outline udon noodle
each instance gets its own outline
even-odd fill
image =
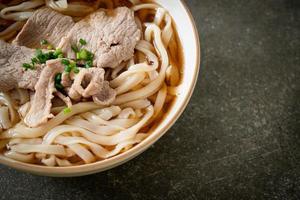
[[[19,88],[9,93],[0,93],[0,146],[3,156],[22,162],[60,167],[85,164],[109,158],[128,150],[148,137],[167,111],[177,94],[177,88],[180,83],[181,69],[179,45],[175,29],[172,23],[172,18],[166,10],[158,5],[138,0],[125,1],[113,0],[80,1],[54,0],[32,0],[30,1],[12,1],[8,4],[1,4],[1,18],[10,22],[8,26],[0,31],[0,38],[7,41],[11,41],[36,9],[46,6],[64,14],[72,16],[76,21],[99,8],[111,9],[120,6],[129,6],[135,13],[136,22],[143,31],[142,39],[136,47],[134,58],[113,69],[107,69],[105,76],[110,82],[110,86],[116,90],[117,96],[114,102],[108,106],[100,106],[92,102],[81,102],[73,105],[70,113],[63,113],[64,107],[53,107],[51,111],[54,117],[46,123],[36,128],[27,127],[22,121],[29,108],[31,92]]]

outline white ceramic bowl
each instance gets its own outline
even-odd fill
[[[171,110],[160,124],[151,134],[151,135],[142,142],[131,149],[121,154],[111,158],[93,163],[79,166],[66,167],[62,168],[56,167],[49,167],[29,164],[18,162],[2,156],[0,156],[0,163],[22,171],[24,171],[39,175],[63,177],[80,176],[100,172],[115,167],[124,163],[135,157],[147,149],[161,137],[175,122],[183,112],[192,94],[197,80],[200,62],[200,47],[198,33],[193,19],[191,14],[183,1],[179,0],[156,0],[154,1],[166,8],[173,17],[181,42],[184,54],[184,69],[183,80],[180,89],[180,94],[173,106]]]

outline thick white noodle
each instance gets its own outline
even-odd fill
[[[52,154],[57,155],[66,156],[66,152],[63,146],[59,145],[55,145],[39,144],[19,144],[11,146],[10,145],[10,149],[15,152],[22,153],[36,153],[36,152],[48,154]]]
[[[118,87],[118,86],[122,85],[122,84],[126,79],[134,74],[144,72],[150,72],[156,70],[155,66],[152,66],[145,63],[141,63],[139,64],[135,64],[137,65],[130,66],[128,70],[122,73],[116,78],[114,80],[110,81],[110,86],[114,88]]]
[[[149,100],[145,99],[139,99],[141,100],[136,100],[122,104],[119,106],[122,108],[130,107],[134,109],[142,109],[147,107],[151,105],[151,102]]]
[[[168,85],[173,86],[177,86],[179,82],[180,78],[180,74],[179,73],[178,68],[173,65],[171,65],[167,68],[166,75],[166,81]]]
[[[53,128],[57,126],[66,120],[74,115],[85,112],[102,107],[94,103],[88,102],[86,103],[80,103],[76,104],[71,107],[71,112],[69,113],[65,113],[62,111],[52,119],[46,123],[46,124],[36,128],[30,128],[21,123],[18,124],[14,127],[0,134],[0,139],[7,138],[16,138],[20,137],[25,138],[34,138],[43,136],[46,133]]]
[[[148,3],[150,4],[142,4],[136,5],[131,8],[132,10],[137,11],[143,9],[156,9],[160,7],[156,4],[152,4]]]
[[[119,115],[116,117],[122,119],[135,118],[136,116],[136,114],[134,110],[130,107],[123,109]]]
[[[15,22],[8,27],[4,30],[1,32],[0,33],[0,39],[6,40],[11,38],[16,35],[18,31],[22,29],[22,28],[25,23],[24,21],[18,21],[16,22]]]
[[[45,2],[42,0],[30,0],[32,1],[27,1],[15,6],[6,7],[0,11],[0,16],[5,19],[13,20],[18,21],[22,21],[27,19],[33,14],[34,10],[31,10],[38,7],[44,5]]]
[[[151,120],[148,121],[147,124],[148,125],[156,119],[158,115],[162,112],[163,107],[165,103],[165,101],[167,94],[167,87],[165,83],[158,93],[154,104],[154,114],[151,119]]]
[[[68,4],[67,0],[46,0],[46,5],[51,8],[57,11],[64,11],[68,8]]]
[[[160,26],[160,25],[162,22],[164,18],[166,11],[164,8],[157,8],[154,20],[154,23],[159,26]]]
[[[0,93],[0,105],[3,105],[8,107],[9,111],[9,118],[11,122],[12,126],[13,125],[19,121],[19,117],[15,109],[14,101],[12,99],[8,94],[4,93]]]
[[[158,51],[157,53],[160,55],[161,61],[161,67],[158,78],[146,86],[140,89],[118,96],[114,102],[114,104],[118,105],[127,102],[135,100],[140,99],[146,98],[154,94],[158,91],[162,84],[165,78],[165,73],[167,68],[169,64],[169,60],[167,52],[162,41],[160,28],[157,25],[153,24],[147,24],[147,27],[145,32],[145,36],[146,40],[151,41],[152,35],[154,36],[154,43]]]
[[[93,113],[98,115],[98,116],[104,120],[109,120],[114,117],[116,116],[121,112],[121,108],[118,106],[111,106],[109,107],[104,108],[100,109],[97,109],[92,111]]]
[[[55,166],[56,164],[56,156],[54,155],[50,155],[50,157],[49,158],[45,158],[41,159],[41,162],[47,166]]]
[[[117,95],[123,94],[123,93],[127,92],[132,89],[136,86],[140,84],[145,78],[145,73],[137,73],[127,78],[119,87],[115,88]]]
[[[3,129],[8,129],[12,126],[11,122],[9,118],[9,111],[8,107],[4,106],[3,106],[1,107],[0,108],[0,127]]]
[[[18,138],[14,138],[10,140],[8,144],[10,146],[12,146],[18,144],[42,144],[42,138],[36,138],[28,139]]]
[[[23,154],[12,151],[7,151],[4,153],[4,157],[5,156],[12,159],[22,162],[29,163],[34,163],[34,155],[32,154]]]
[[[75,143],[75,144],[66,145],[70,148],[70,149],[76,153],[82,160],[84,160],[85,163],[90,163],[95,161],[95,158],[92,153],[85,148],[85,147],[80,144]]]
[[[51,8],[55,10],[64,14],[76,17],[81,17],[86,15],[94,11],[99,7],[97,6],[94,8],[95,7],[90,6],[77,2],[72,3],[68,3],[67,0],[57,0],[59,1],[53,0],[46,0],[46,5]],[[99,4],[99,1],[97,1],[97,5]]]
[[[172,20],[169,14],[166,14],[165,17],[166,24],[164,28],[163,27],[162,35],[162,39],[166,47],[168,47],[171,39],[173,35],[172,22]]]
[[[78,144],[83,144],[89,147],[90,150],[99,158],[105,159],[113,156],[119,153],[124,148],[129,146],[140,142],[148,136],[147,134],[137,134],[135,138],[133,139],[127,140],[116,145],[114,149],[110,151],[107,150],[100,145],[93,143],[82,137],[66,137],[60,136],[55,140],[55,144],[56,143],[68,146]],[[86,154],[86,150],[84,150],[85,152]]]
[[[63,167],[72,166],[72,162],[71,164],[68,160],[64,159],[60,159],[56,157],[56,162],[58,166]]]
[[[24,118],[28,112],[30,108],[30,102],[28,102],[24,104],[18,109],[19,116],[23,119],[24,119]]]
[[[123,130],[116,134],[111,136],[105,136],[96,134],[82,128],[77,127],[68,125],[61,125],[56,127],[50,131],[44,136],[43,140],[43,144],[52,144],[57,136],[61,135],[67,132],[78,132],[89,141],[102,145],[116,145],[121,142],[130,139],[134,138],[140,128],[142,128],[152,116],[154,113],[153,107],[149,106],[146,113],[143,117],[138,123],[131,127],[127,129]]]
[[[111,78],[114,79],[117,77],[118,73],[126,67],[127,63],[125,62],[121,63],[120,65],[113,69],[112,73],[111,74]]]
[[[68,120],[65,122],[69,125],[77,126],[78,127],[83,128],[92,132],[99,135],[112,135],[116,133],[121,130],[118,128],[116,128],[112,126],[105,126],[97,125],[86,120],[79,118],[74,118],[69,120]]]

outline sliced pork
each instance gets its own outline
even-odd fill
[[[39,75],[43,66],[36,65],[36,70],[26,70],[22,67],[23,63],[30,63],[33,56],[34,58],[35,50],[24,47],[19,46],[10,44],[0,40],[0,91],[6,92],[17,87],[27,89],[33,90],[35,85],[38,80]]]
[[[24,26],[14,41],[14,43],[21,46],[25,46],[31,48],[40,48],[40,41],[44,39],[48,41],[52,46],[57,47],[60,42],[62,37],[67,35],[67,34],[74,25],[73,19],[69,16],[63,15],[49,8],[42,8],[35,11],[33,15],[29,18]]]
[[[140,39],[141,32],[136,24],[133,11],[126,7],[120,7],[113,10],[100,10],[91,14],[82,20],[76,23],[66,36],[62,40],[59,46],[66,53],[68,58],[75,58],[75,54],[71,47],[72,45],[76,45],[81,38],[88,42],[84,47],[85,48],[94,54],[94,66],[115,68],[117,66],[123,61],[130,59],[133,55],[135,46]]]
[[[106,81],[105,81],[102,86],[98,93],[92,96],[93,97],[93,101],[97,104],[102,105],[108,105],[112,103],[115,99],[116,95],[116,91],[110,87],[108,82]]]
[[[30,127],[36,127],[48,121],[48,119],[54,117],[50,112],[52,105],[51,101],[53,98],[55,93],[69,106],[71,106],[71,102],[69,99],[69,97],[76,101],[82,98],[88,98],[92,97],[96,104],[105,105],[112,103],[111,102],[115,99],[116,93],[113,89],[109,87],[109,83],[104,80],[104,75],[105,71],[101,68],[81,68],[79,74],[73,77],[74,80],[71,86],[68,90],[68,98],[56,90],[55,85],[55,76],[59,73],[64,73],[64,66],[61,62],[61,59],[47,61],[46,65],[43,69],[41,73],[38,81],[35,86],[35,93],[33,98],[31,102],[31,106],[29,111],[25,117],[24,122]]]
[[[55,59],[57,60],[53,60],[47,61],[45,68],[43,69],[39,79],[35,87],[35,92],[31,105],[30,109],[26,116],[25,115],[24,122],[30,127],[36,127],[43,123],[47,122],[48,119],[53,117],[53,116],[50,112],[50,110],[52,106],[51,100],[54,98],[53,93],[56,92],[55,86],[54,79],[56,75],[57,74],[64,71],[64,67],[61,63],[61,59]]]
[[[49,8],[38,9],[28,20],[14,41],[15,44],[32,48],[40,48],[40,41],[44,39],[54,46],[62,48],[68,58],[75,58],[75,53],[70,46],[77,45],[80,39],[84,39],[88,43],[82,48],[85,48],[94,54],[95,57],[93,65],[99,67],[107,67],[114,68],[120,64],[123,61],[130,59],[133,55],[135,47],[141,36],[141,32],[136,23],[134,17],[134,12],[126,7],[120,7],[113,10],[99,10],[89,15],[77,23],[74,23],[71,17],[63,15]]]
[[[111,103],[115,99],[116,93],[112,88],[110,88],[108,81],[105,81],[104,78],[105,71],[101,68],[90,68],[86,69],[81,69],[78,75],[76,75],[74,82],[69,91],[69,95],[72,99],[73,96],[77,99],[79,95],[85,98],[93,97],[94,102],[101,105],[106,105]]]

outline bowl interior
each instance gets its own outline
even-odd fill
[[[152,145],[156,141],[173,125],[185,108],[191,96],[197,79],[200,61],[200,46],[197,31],[192,17],[187,8],[181,0],[174,0],[170,1],[162,0],[154,0],[168,10],[172,17],[175,24],[182,47],[184,58],[183,74],[182,82],[179,89],[179,93],[174,103],[172,108],[165,117],[164,119],[148,138],[133,148],[119,155],[105,160],[94,163],[79,166],[65,167],[63,168],[34,165],[23,163],[6,158],[7,157],[0,156],[0,163],[4,164],[17,169],[39,175],[64,177],[69,176],[78,176],[90,174],[103,171],[119,165],[131,159],[141,153]]]

